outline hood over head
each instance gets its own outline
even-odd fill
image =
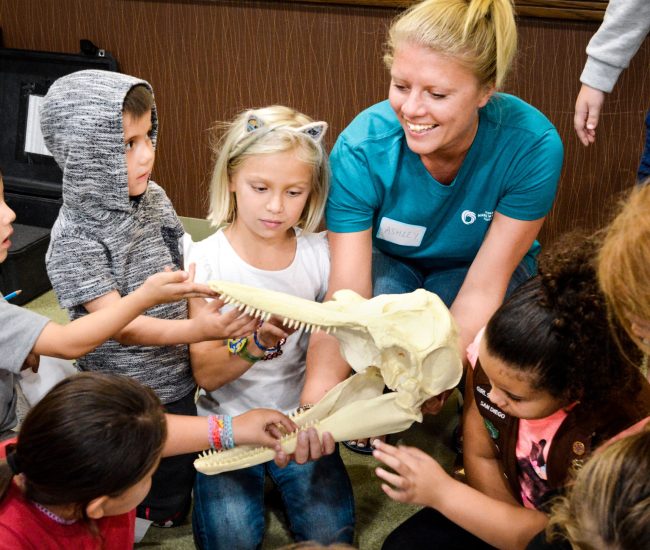
[[[153,94],[150,84],[143,80],[120,73],[96,70],[82,70],[60,78],[53,83],[45,97],[41,110],[41,127],[45,143],[63,172],[63,195],[64,207],[69,210],[83,210],[85,216],[101,217],[110,211],[129,212],[131,208],[129,199],[122,110],[124,100],[130,89],[137,85],[146,85]],[[155,105],[152,109],[152,142],[155,149],[157,133],[157,117]]]

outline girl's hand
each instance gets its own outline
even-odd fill
[[[373,456],[394,471],[394,474],[378,466],[375,471],[377,476],[386,482],[381,485],[382,489],[389,497],[398,502],[418,504],[435,508],[438,501],[443,498],[446,493],[447,483],[454,481],[433,458],[417,448],[402,446],[396,447],[380,441],[375,441]]]
[[[237,338],[249,335],[255,330],[258,321],[251,316],[242,314],[241,312],[234,308],[224,314],[219,311],[223,306],[224,302],[218,298],[208,303],[205,303],[190,321],[195,325],[195,329],[201,336],[200,340],[222,340],[230,338]]]
[[[448,398],[454,390],[452,389],[445,391],[438,395],[430,398],[424,402],[421,408],[421,412],[424,414],[436,415],[441,411],[445,404]]]
[[[257,336],[260,343],[267,348],[275,348],[282,339],[286,339],[289,335],[295,332],[295,328],[291,329],[282,325],[282,320],[275,316],[272,316],[269,320],[265,321],[261,325],[257,327]]]
[[[232,418],[234,440],[236,445],[243,445],[247,444],[260,445],[274,448],[277,444],[278,439],[283,435],[297,430],[298,426],[288,417],[279,411],[268,409],[254,409]]]
[[[291,460],[299,464],[303,464],[309,461],[313,461],[317,460],[323,456],[332,454],[335,450],[335,442],[332,435],[328,432],[323,432],[321,440],[316,429],[312,427],[305,430],[301,430],[298,434],[296,448],[294,454],[288,455],[281,449],[280,444],[276,445],[276,455],[274,461],[276,465],[282,468],[286,467]]]

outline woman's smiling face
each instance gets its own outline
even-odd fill
[[[439,155],[447,157],[464,154],[471,145],[478,127],[478,109],[485,105],[494,91],[493,87],[481,86],[474,74],[456,59],[415,44],[404,43],[398,46],[394,54],[392,67],[389,100],[404,130],[409,148],[420,156]]]

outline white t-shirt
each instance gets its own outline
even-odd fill
[[[326,293],[330,268],[329,251],[325,232],[314,234],[298,234],[296,254],[290,266],[280,271],[269,271],[256,268],[243,261],[231,246],[223,232],[219,230],[211,236],[186,248],[186,265],[193,261],[196,265],[196,281],[225,280],[290,294],[311,300],[322,301]],[[241,376],[209,394],[202,390],[197,404],[200,415],[217,414],[237,415],[256,407],[266,407],[288,412],[297,407],[304,382],[306,352],[309,335],[301,330],[290,335],[283,347],[283,355],[268,361],[258,361]]]

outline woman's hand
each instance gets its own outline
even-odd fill
[[[417,448],[402,446],[396,447],[380,441],[375,441],[373,456],[394,471],[394,473],[380,467],[375,470],[378,477],[386,482],[381,485],[382,489],[389,497],[398,502],[418,504],[435,508],[438,502],[447,492],[447,486],[454,481],[433,458]]]

